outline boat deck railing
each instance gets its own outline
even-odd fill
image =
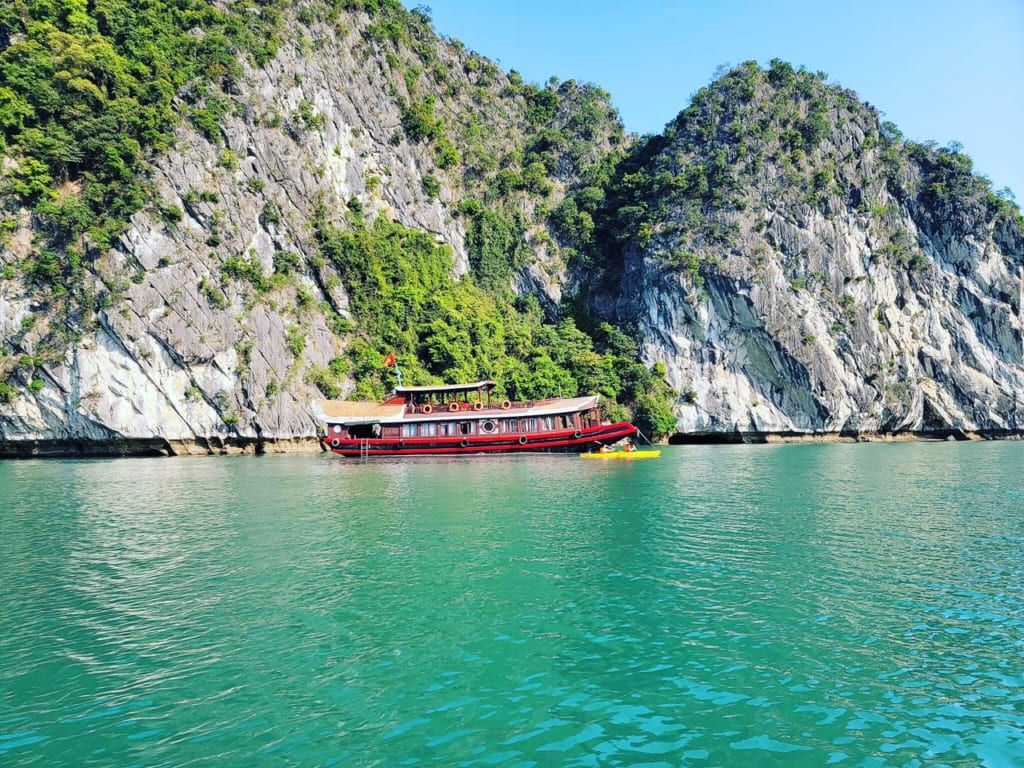
[[[502,401],[483,402],[481,409],[474,409],[474,402],[458,402],[457,410],[451,410],[450,404],[430,404],[430,410],[423,410],[427,404],[406,404],[406,414],[423,414],[440,415],[446,413],[456,414],[461,413],[482,413],[509,414],[519,410],[527,409],[556,401],[561,398],[547,398],[543,399],[520,401],[510,401],[507,408],[502,407]]]

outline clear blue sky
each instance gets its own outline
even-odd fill
[[[470,48],[522,73],[527,80],[542,83],[551,75],[593,82],[608,90],[629,131],[657,132],[687,104],[692,93],[709,82],[717,65],[753,59],[763,63],[775,57],[830,74],[830,80],[852,89],[915,140],[960,141],[975,161],[976,170],[989,176],[997,189],[1008,185],[1024,206],[1024,0],[907,0],[836,2],[734,0],[729,2],[566,0],[422,0],[431,7],[437,32],[462,39]]]

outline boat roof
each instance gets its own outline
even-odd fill
[[[395,394],[401,394],[429,393],[440,392],[486,391],[493,389],[497,386],[494,381],[486,380],[476,382],[463,384],[443,385],[401,386],[395,388]]]
[[[367,423],[380,421],[400,419],[405,407],[405,403],[393,404],[383,404],[371,401],[357,401],[319,400],[314,403],[314,409],[319,411],[318,416],[322,414],[324,417],[350,423]]]
[[[598,397],[594,395],[574,398],[556,398],[539,401],[526,408],[519,407],[508,410],[491,408],[478,411],[436,412],[430,415],[419,413],[405,414],[405,404],[381,404],[363,401],[341,401],[319,400],[312,403],[314,415],[320,422],[346,424],[390,424],[473,420],[503,418],[524,418],[577,412],[598,406]]]

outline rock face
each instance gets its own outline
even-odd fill
[[[421,27],[419,45],[430,46],[434,72],[425,74],[417,52],[373,39],[367,16],[352,12],[336,23],[295,24],[288,41],[265,67],[248,69],[225,97],[231,104],[217,135],[205,136],[183,120],[174,150],[157,157],[151,169],[155,203],[133,216],[130,228],[113,249],[90,264],[86,279],[102,301],[94,323],[52,358],[39,352],[64,320],[35,301],[35,292],[13,270],[37,240],[28,211],[19,211],[19,228],[0,248],[0,267],[10,267],[9,277],[0,283],[0,339],[19,366],[10,374],[18,393],[0,401],[0,454],[281,450],[317,446],[309,402],[323,395],[309,379],[343,351],[344,335],[335,329],[348,318],[346,294],[336,273],[321,258],[311,222],[317,214],[338,222],[355,210],[371,221],[381,215],[430,234],[451,247],[453,277],[467,273],[466,231],[455,206],[470,184],[457,186],[459,173],[472,177],[481,161],[491,161],[526,141],[526,103],[496,66]],[[453,167],[409,128],[408,107],[416,103],[433,105],[430,118],[446,122],[457,135],[476,137]],[[551,291],[550,303],[560,299],[558,283],[528,277],[542,272],[531,262],[518,280]],[[564,161],[554,185],[569,183],[579,162]],[[272,278],[281,261],[295,264],[286,281]],[[185,93],[182,110],[202,101]]]
[[[544,180],[546,203],[524,194],[519,203],[528,258],[517,266],[509,289],[537,296],[550,316],[563,312],[566,297],[633,332],[646,363],[662,363],[674,389],[680,435],[965,432],[1008,434],[1024,429],[1024,237],[1017,214],[993,198],[957,153],[905,144],[847,92],[826,86],[806,74],[744,66],[703,92],[663,135],[628,148],[617,121],[594,116],[584,88],[561,85],[553,120],[589,137],[577,147],[552,146],[554,172]],[[480,179],[530,142],[527,101],[510,78],[484,59],[424,32],[418,43],[433,46],[433,71],[425,71],[415,51],[372,39],[365,16],[352,12],[341,25],[297,24],[275,57],[234,84],[219,135],[205,136],[183,120],[175,148],[152,162],[153,204],[138,213],[116,247],[94,259],[86,274],[99,308],[93,322],[81,328],[44,303],[13,269],[0,284],[0,333],[16,392],[0,399],[0,455],[283,451],[317,447],[309,403],[320,395],[315,376],[344,352],[348,301],[342,282],[320,253],[312,220],[386,216],[451,246],[453,276],[471,270],[467,225],[458,208]],[[546,212],[583,187],[604,206],[596,233],[568,237]],[[417,138],[412,106],[426,103],[453,131],[457,161]],[[22,209],[14,232],[0,248],[0,269],[20,263],[37,238],[31,217]],[[628,181],[619,191],[583,171],[603,164]],[[40,350],[57,332],[67,341],[57,356]],[[601,259],[573,262],[574,249],[601,252]],[[646,222],[620,223],[633,209],[647,212]],[[183,94],[183,112],[203,97]]]
[[[981,432],[994,435],[1017,433],[1024,427],[1024,360],[1022,356],[1024,251],[1019,218],[970,174],[968,160],[955,151],[908,145],[885,131],[875,113],[839,89],[825,87],[808,73],[783,72],[767,72],[741,67],[705,94],[670,127],[665,142],[646,163],[647,174],[677,182],[695,165],[713,168],[715,153],[726,153],[729,169],[715,182],[731,191],[716,203],[702,207],[703,223],[687,225],[687,212],[707,198],[700,190],[661,196],[652,234],[642,247],[634,242],[623,250],[620,291],[604,298],[618,321],[637,327],[647,362],[662,362],[680,399],[676,408],[681,439],[733,433],[842,434]],[[814,143],[799,134],[815,111],[822,117]],[[793,105],[792,115],[765,119],[781,99]],[[798,78],[791,90],[772,80],[785,74]],[[784,146],[788,133],[799,138],[799,150]]]
[[[671,385],[683,395],[677,409],[681,433],[841,433],[979,431],[997,433],[1021,430],[1024,423],[1024,369],[1021,356],[1020,269],[988,239],[948,242],[924,240],[934,256],[913,276],[883,263],[872,263],[873,242],[853,215],[829,220],[816,211],[790,220],[776,212],[765,220],[765,234],[744,243],[699,290],[637,249],[629,254],[621,310],[637,321],[647,362],[664,362]],[[808,249],[825,252],[808,260],[817,282],[796,291],[784,255]],[[767,242],[775,246],[755,268],[751,257],[755,248]],[[895,219],[910,232],[917,232],[911,213],[902,209]],[[958,265],[945,260],[956,249],[965,257]]]

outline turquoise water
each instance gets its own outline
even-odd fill
[[[675,447],[656,462],[586,462],[563,456],[362,463],[325,456],[0,463],[0,766],[413,766],[734,766],[1010,766],[1024,763],[1024,443],[947,444]]]

